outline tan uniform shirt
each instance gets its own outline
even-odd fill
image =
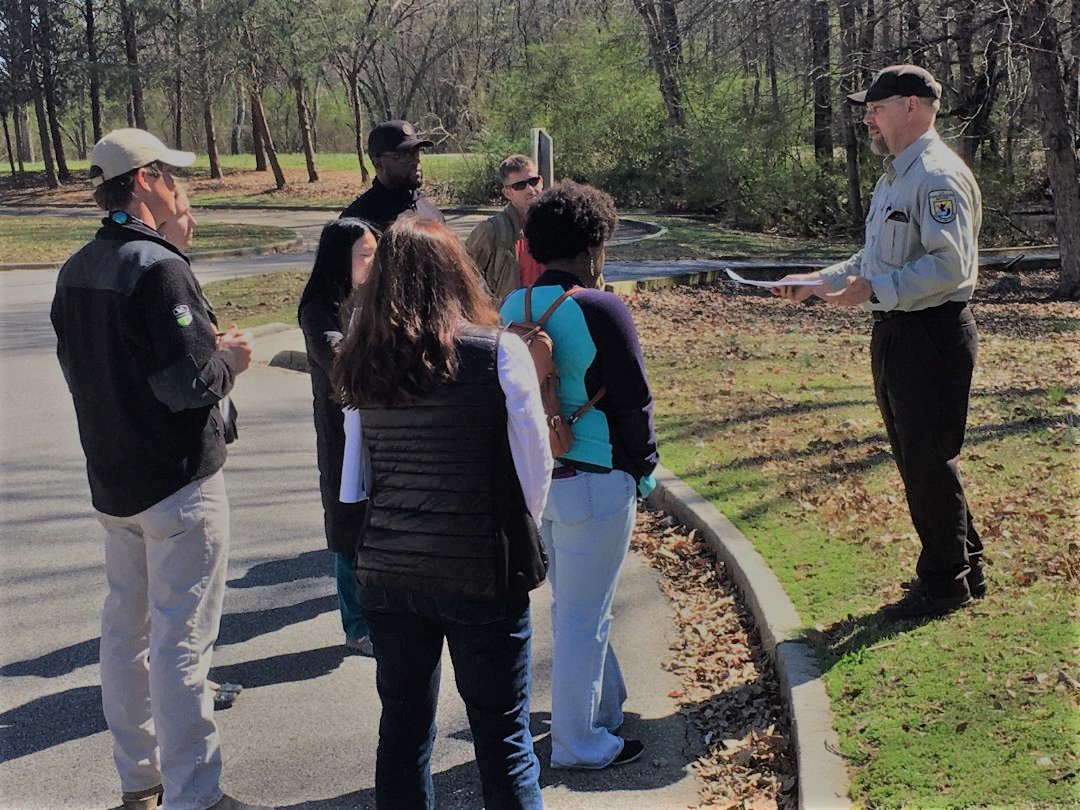
[[[952,301],[969,301],[976,285],[978,270],[978,238],[981,226],[981,192],[970,170],[932,128],[897,156],[884,159],[884,172],[875,186],[866,223],[864,248],[847,260],[824,269],[821,274],[828,289],[835,291],[844,288],[844,277],[854,275],[869,279],[878,303],[864,303],[865,309],[916,311]]]

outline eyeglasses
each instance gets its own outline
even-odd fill
[[[510,188],[516,191],[523,191],[527,186],[536,187],[543,179],[539,176],[534,176],[529,178],[504,185],[504,188]]]

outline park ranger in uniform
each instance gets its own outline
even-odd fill
[[[875,394],[906,491],[910,514],[922,546],[914,578],[902,599],[883,610],[894,617],[941,615],[985,594],[981,541],[973,523],[958,470],[977,348],[976,325],[967,304],[977,284],[981,192],[970,170],[939,136],[934,127],[942,87],[927,70],[913,65],[896,65],[879,70],[868,89],[848,97],[853,103],[863,105],[873,153],[884,156],[884,171],[876,185],[866,223],[864,248],[849,259],[815,273],[785,277],[794,282],[820,278],[821,286],[794,284],[775,289],[775,293],[798,303],[813,294],[832,304],[868,308],[874,317],[871,356]]]

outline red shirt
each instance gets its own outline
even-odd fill
[[[518,212],[519,226],[518,238],[515,244],[515,250],[520,272],[520,282],[523,287],[531,286],[545,270],[544,266],[536,261],[530,254],[526,240],[521,229],[524,223],[522,215]]]

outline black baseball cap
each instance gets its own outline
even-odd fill
[[[394,119],[379,123],[370,131],[368,139],[368,152],[370,156],[377,157],[388,152],[406,152],[418,148],[431,148],[435,145],[432,141],[418,137],[415,127],[409,122],[399,119]]]
[[[915,65],[905,64],[886,67],[878,72],[866,90],[848,95],[848,99],[857,104],[863,104],[896,96],[913,96],[940,99],[942,88],[929,71]]]

